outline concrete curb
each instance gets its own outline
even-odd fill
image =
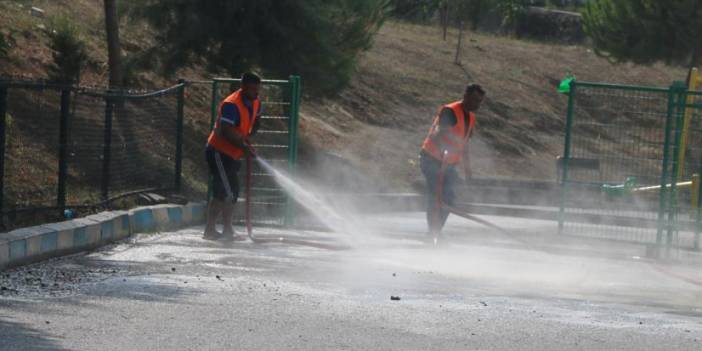
[[[0,235],[0,271],[6,268],[32,263],[46,259],[93,249],[127,237],[133,234],[178,229],[186,226],[204,223],[206,203],[202,203],[189,203],[185,205],[160,205],[136,208],[128,211],[118,211],[104,212],[81,218],[68,221],[48,224],[14,230]]]

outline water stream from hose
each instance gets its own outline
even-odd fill
[[[343,215],[328,201],[323,198],[317,193],[311,190],[311,186],[305,185],[301,181],[296,180],[284,171],[277,169],[266,161],[260,158],[256,158],[257,162],[269,173],[274,176],[278,184],[285,192],[289,196],[297,203],[309,211],[314,218],[334,232],[352,237],[355,225],[348,217]]]

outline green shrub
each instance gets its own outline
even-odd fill
[[[0,59],[4,59],[8,57],[9,53],[10,47],[9,43],[5,36],[1,31],[0,34]]]
[[[49,32],[50,41],[49,46],[52,51],[52,61],[47,67],[49,79],[51,81],[62,83],[78,83],[80,79],[80,73],[88,58],[84,42],[80,36],[79,30],[76,25],[66,18],[60,18],[54,21]]]

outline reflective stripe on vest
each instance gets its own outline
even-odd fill
[[[218,108],[218,116],[213,130],[208,137],[208,144],[218,151],[236,160],[242,159],[244,151],[230,143],[222,136],[215,132],[219,127],[233,128],[245,139],[249,137],[252,131],[255,121],[260,110],[260,99],[253,100],[252,116],[243,101],[243,96],[240,89],[230,95],[221,102]],[[237,107],[240,117],[238,126],[221,126],[222,112],[222,106],[227,103],[233,104]]]
[[[466,126],[465,119],[465,115],[460,101],[443,106],[439,111],[434,119],[433,123],[428,135],[424,141],[422,148],[426,153],[438,160],[444,160],[449,164],[458,164],[463,156],[464,148],[468,141],[474,128],[475,122],[475,115],[471,112],[469,115],[469,122]],[[441,111],[446,108],[451,109],[455,115],[457,123],[442,135],[440,143],[437,140],[440,128],[440,117]]]

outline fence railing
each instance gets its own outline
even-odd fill
[[[700,140],[702,114],[701,93],[688,90],[684,83],[678,82],[667,88],[656,88],[581,82],[573,81],[570,88],[564,152],[561,170],[561,198],[559,222],[560,233],[678,247],[699,249],[701,232],[699,199],[700,195],[699,176],[702,172],[702,147]]]
[[[0,155],[0,213],[11,216],[24,211],[55,210],[96,206],[126,195],[147,191],[179,191],[181,187],[184,93],[184,84],[153,92],[141,93],[88,88],[33,81],[0,80],[0,117]]]
[[[204,147],[221,99],[239,87],[239,79],[219,78],[211,80],[183,81],[169,88],[151,92],[119,91],[14,79],[0,79],[0,119],[0,223],[4,227],[18,225],[18,216],[31,217],[39,213],[49,214],[44,220],[55,220],[66,209],[78,209],[105,206],[118,198],[150,191],[180,193],[194,200],[206,200],[208,191],[208,173],[204,155]],[[291,171],[297,155],[297,126],[300,96],[300,78],[292,75],[289,80],[263,80],[261,95],[265,110],[260,130],[254,141],[260,154]],[[291,206],[282,192],[260,170],[253,198],[264,208],[260,220],[273,223],[289,223]]]

